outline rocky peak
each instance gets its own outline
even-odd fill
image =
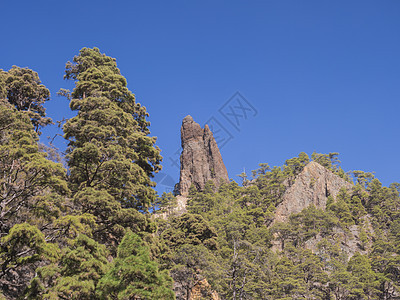
[[[288,188],[283,196],[282,202],[278,205],[276,210],[275,221],[283,222],[286,221],[291,214],[300,212],[305,208],[312,204],[317,208],[324,209],[326,208],[327,199],[329,195],[335,198],[341,188],[351,189],[353,185],[324,167],[317,163],[312,161],[305,166],[302,172],[298,175],[296,177],[293,185]]]
[[[193,184],[200,191],[204,189],[206,183],[210,180],[212,180],[217,188],[220,186],[221,182],[229,182],[229,179],[227,171],[222,159],[219,149],[211,131],[206,124],[203,130],[200,125],[194,121],[192,117],[189,115],[182,120],[181,135],[182,152],[180,160],[180,181],[178,187],[178,193],[183,196],[187,196],[191,185]]]

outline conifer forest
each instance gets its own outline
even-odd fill
[[[327,300],[400,299],[400,183],[385,185],[371,172],[342,170],[339,153],[300,153],[295,157],[290,157],[280,166],[273,166],[263,160],[251,174],[242,173],[234,180],[229,177],[212,132],[207,126],[203,129],[189,116],[183,120],[181,133],[180,179],[173,192],[156,193],[154,177],[162,168],[163,157],[150,130],[149,112],[137,99],[117,65],[117,61],[97,48],[83,48],[65,64],[64,79],[74,84],[73,90],[60,89],[59,94],[65,98],[75,116],[61,121],[46,114],[45,104],[52,100],[49,89],[41,82],[40,74],[30,68],[14,66],[0,72],[0,299],[108,299],[112,300],[147,299],[235,299],[322,299]],[[68,147],[62,151],[39,140],[44,128],[57,122]]]

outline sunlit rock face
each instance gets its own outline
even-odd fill
[[[319,164],[315,162],[310,162],[305,166],[303,170],[296,178],[293,185],[289,187],[283,196],[282,202],[277,206],[275,217],[275,221],[283,222],[287,221],[290,215],[294,213],[298,213],[312,204],[317,208],[325,210],[328,196],[334,197],[335,199],[341,188],[351,189],[353,185]]]
[[[200,125],[194,121],[191,116],[187,116],[182,120],[181,135],[181,143],[183,148],[180,160],[180,181],[178,187],[178,193],[183,196],[187,196],[191,185],[193,184],[198,191],[202,191],[209,180],[212,180],[217,188],[223,183],[228,183],[229,179],[227,171],[222,159],[219,149],[211,131],[206,124],[203,130]]]

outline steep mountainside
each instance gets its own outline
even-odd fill
[[[230,180],[216,142],[208,126],[203,129],[189,115],[181,122],[182,148],[180,181],[174,193],[156,194],[151,178],[161,167],[160,149],[155,146],[156,138],[150,136],[147,110],[138,103],[113,59],[96,49],[83,48],[73,61],[66,64],[65,77],[76,82],[73,92],[62,91],[70,100],[70,108],[77,113],[63,124],[64,137],[68,143],[66,154],[63,158],[56,150],[38,143],[41,130],[50,121],[42,104],[49,100],[49,93],[35,72],[26,68],[13,67],[10,71],[0,70],[0,277],[0,300],[23,299],[191,299],[223,300],[234,299],[321,299],[325,300],[400,299],[400,183],[393,183],[386,187],[371,173],[358,170],[346,173],[339,165],[338,153],[312,153],[311,158],[304,152],[272,168],[264,161],[252,174],[252,180],[248,180],[245,173],[240,174],[242,185]],[[57,162],[65,160],[68,168]]]
[[[211,299],[212,295],[217,295],[221,299],[322,299],[326,300],[399,299],[400,285],[399,233],[400,223],[398,218],[400,209],[399,183],[386,188],[370,173],[354,171],[354,185],[350,177],[338,165],[337,153],[322,154],[312,153],[311,160],[307,154],[301,152],[298,157],[288,159],[283,166],[270,168],[268,164],[262,162],[259,169],[253,171],[253,181],[243,180],[243,187],[233,181],[220,185],[217,192],[213,179],[206,183],[202,189],[192,190],[183,203],[180,195],[176,200],[175,209],[166,219],[158,218],[159,229],[158,233],[171,250],[167,263],[175,283],[174,290],[178,299],[197,299],[201,293],[202,299]],[[209,283],[210,289],[198,292],[200,280]]]

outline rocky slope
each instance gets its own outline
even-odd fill
[[[301,173],[296,178],[293,185],[289,187],[283,196],[282,202],[278,206],[276,210],[274,223],[279,222],[286,222],[291,214],[298,213],[312,204],[317,208],[325,210],[328,198],[328,196],[332,196],[334,200],[342,187],[350,191],[354,186],[329,170],[315,162],[310,162],[305,167]],[[334,228],[334,235],[338,237],[341,241],[340,246],[341,250],[350,258],[357,252],[365,253],[360,244],[360,226],[352,225],[346,230],[339,228]],[[307,241],[305,247],[317,253],[317,244],[323,239],[319,233],[317,236]],[[365,228],[368,232],[372,233],[372,227],[369,221],[369,216],[364,217]],[[277,241],[272,241],[274,251],[281,251],[281,244]]]
[[[278,206],[275,213],[275,222],[285,222],[291,214],[300,212],[305,208],[312,204],[317,208],[321,209],[325,209],[327,201],[327,197],[330,195],[335,198],[341,188],[351,189],[353,185],[319,164],[312,161],[306,165],[301,173],[296,178],[293,185],[289,187],[283,196],[282,202]]]
[[[195,122],[191,116],[187,116],[182,120],[181,135],[181,143],[183,148],[180,160],[181,164],[180,169],[180,179],[178,187],[178,193],[182,196],[188,196],[189,189],[192,184],[200,191],[204,189],[206,183],[210,180],[212,180],[217,188],[220,186],[221,182],[229,182],[229,179],[227,171],[222,159],[219,149],[211,131],[206,124],[203,130],[199,124]]]

